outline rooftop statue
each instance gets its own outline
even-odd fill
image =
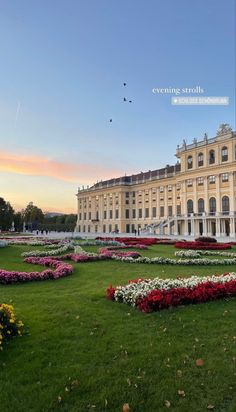
[[[220,136],[226,134],[230,132],[232,132],[232,128],[228,125],[230,124],[226,124],[226,123],[224,124],[220,124],[220,125],[217,131],[217,136]]]

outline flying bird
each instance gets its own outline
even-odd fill
[[[128,100],[124,97],[123,100],[125,102]]]
[[[132,103],[132,100],[129,100],[129,103]]]
[[[126,83],[123,83],[124,86],[126,86]]]
[[[112,122],[112,119],[108,120],[111,122]]]

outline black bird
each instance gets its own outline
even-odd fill
[[[129,100],[129,103],[132,103],[132,100]]]
[[[128,100],[124,97],[123,100],[125,102]]]
[[[112,119],[110,119],[110,122],[112,122]]]
[[[126,86],[126,83],[123,83],[124,86]]]

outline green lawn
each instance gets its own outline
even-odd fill
[[[149,277],[159,276],[164,277],[199,275],[236,271],[235,266],[205,266],[201,267],[130,264],[113,261],[74,264],[74,274],[64,279],[16,285],[0,286],[1,302],[13,304],[18,317],[26,324],[27,334],[9,341],[0,354],[0,412],[50,412],[54,411],[83,412],[89,411],[102,412],[121,412],[123,403],[129,403],[131,412],[157,412],[161,411],[190,412],[208,411],[207,405],[214,405],[214,412],[236,412],[235,388],[236,374],[236,323],[235,318],[236,300],[232,299],[193,306],[182,307],[147,315],[126,305],[108,301],[105,296],[105,290],[109,284],[118,285],[138,276]],[[23,264],[19,253],[34,248],[23,246],[11,246],[0,250],[0,268],[16,270],[39,270],[39,266]],[[151,256],[160,255],[174,257],[175,249],[171,246],[153,246],[147,251],[142,251],[142,255]],[[199,358],[204,359],[204,365],[198,368],[194,362]],[[178,395],[178,390],[184,390],[185,397]],[[171,407],[164,406],[165,399],[170,402]],[[86,247],[86,250],[97,251],[95,247]]]

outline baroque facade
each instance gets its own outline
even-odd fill
[[[235,239],[236,225],[236,134],[227,124],[220,126],[216,136],[208,139],[206,133],[202,141],[193,140],[192,144],[187,144],[184,140],[181,147],[178,146],[176,151],[177,163],[173,166],[168,165],[164,168],[128,176],[121,177],[99,182],[90,187],[84,188],[79,188],[77,195],[78,205],[78,216],[76,228],[76,232],[105,233],[117,232],[122,233],[151,233],[163,235],[189,235],[228,236]]]

